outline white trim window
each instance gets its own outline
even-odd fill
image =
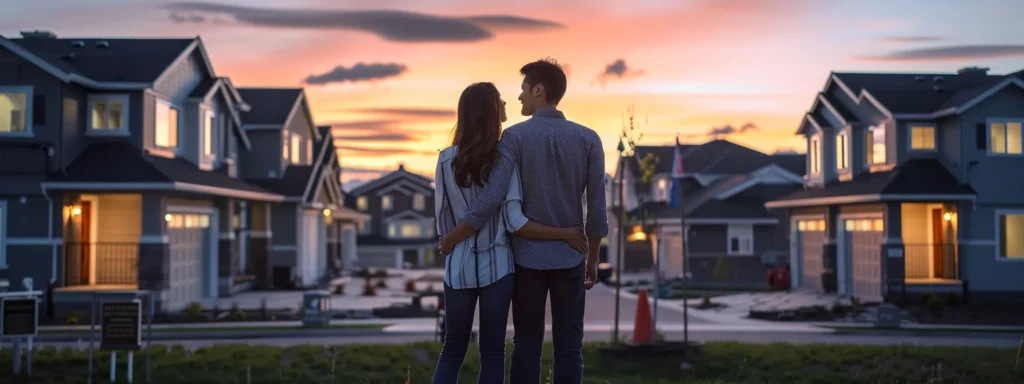
[[[989,130],[990,154],[1005,155],[1019,155],[1024,154],[1022,136],[1022,120],[991,120],[988,122]]]
[[[178,147],[179,143],[180,121],[180,110],[167,101],[157,100],[156,107],[154,130],[154,143],[157,147],[174,149]]]
[[[387,236],[390,238],[396,238],[397,236],[397,225],[394,223],[389,223],[388,225]]]
[[[313,152],[313,140],[311,139],[307,139],[306,142],[306,165],[312,165],[314,155]]]
[[[130,104],[128,95],[117,95],[97,94],[88,96],[89,113],[89,124],[87,133],[97,135],[128,135],[129,110]],[[157,114],[160,110],[158,101],[157,108]]]
[[[300,152],[301,151],[302,137],[299,135],[294,133],[290,135],[290,141],[291,153],[290,155],[292,164],[300,164],[302,158]]]
[[[289,143],[290,139],[290,133],[286,130],[282,132],[282,157],[285,161],[289,161],[290,157]]]
[[[413,209],[417,211],[425,211],[425,195],[421,193],[415,193],[413,197]]]
[[[809,141],[809,159],[810,175],[820,175],[822,166],[821,155],[821,138],[818,136],[812,136]]]
[[[886,164],[887,160],[886,151],[886,123],[882,123],[870,127],[865,133],[865,152],[868,165],[875,165]]]
[[[418,223],[402,223],[400,229],[400,236],[404,238],[419,238],[423,236],[422,226]]]
[[[753,226],[749,224],[730,224],[727,228],[727,255],[734,256],[753,255],[754,251],[753,247],[754,237]]]
[[[382,211],[386,211],[384,212],[391,211],[393,208],[393,199],[391,195],[385,195],[381,197],[381,207]]]
[[[909,127],[910,149],[914,151],[931,151],[936,149],[936,126],[929,124],[911,124]]]
[[[365,196],[359,196],[357,199],[356,206],[357,204],[357,209],[364,212],[368,210],[368,198]]]
[[[9,135],[28,136],[32,134],[33,130],[33,87],[29,86],[0,86],[0,135],[6,136]]]
[[[1003,260],[1024,261],[1024,212],[998,212],[996,216],[996,250],[998,259]]]
[[[212,160],[215,156],[217,132],[217,117],[215,111],[203,110],[202,135],[202,153],[204,157]]]
[[[848,132],[844,131],[836,135],[836,166],[838,170],[846,170],[849,166],[849,150],[848,152],[849,137]]]
[[[6,257],[6,253],[7,243],[6,239],[7,229],[7,216],[8,208],[7,201],[0,200],[0,269],[5,269],[8,267]]]

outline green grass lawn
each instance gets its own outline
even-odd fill
[[[1018,368],[1018,351],[1005,349],[892,347],[825,345],[798,346],[785,344],[749,345],[734,343],[712,343],[705,346],[703,353],[686,360],[693,368],[687,371],[680,370],[680,358],[665,357],[643,360],[602,358],[598,353],[596,344],[587,344],[584,349],[585,369],[583,382],[592,384],[729,383],[1024,383],[1024,367]],[[154,348],[152,375],[154,383],[331,383],[364,384],[406,383],[407,371],[411,384],[429,383],[439,346],[433,342],[407,345],[348,345],[329,348],[310,346],[288,348],[224,345],[187,352],[181,348]],[[87,352],[47,348],[35,354],[35,376],[18,383],[84,383],[87,372]],[[94,382],[107,382],[109,375],[109,355],[105,352],[97,352]],[[462,383],[474,383],[478,363],[475,348],[471,348],[463,369]],[[0,351],[0,377],[10,377],[10,348]],[[141,352],[135,359],[135,382],[145,382],[145,355]],[[550,368],[551,344],[545,346],[544,365]],[[123,382],[125,358],[119,357],[118,374]]]
[[[251,326],[223,327],[203,327],[189,328],[185,327],[173,328],[154,328],[153,333],[206,332],[224,332],[247,331],[303,331],[333,329],[359,329],[376,330],[386,328],[388,324],[363,323],[361,324],[347,324],[333,325],[325,327],[313,327],[291,326],[282,327],[278,326],[261,326],[257,325]],[[55,335],[72,334],[76,335],[83,334],[87,334],[90,330],[54,330],[40,329],[39,334]],[[143,323],[143,333],[146,329],[146,325]],[[97,326],[97,334],[99,331],[100,326]]]

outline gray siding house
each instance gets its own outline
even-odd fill
[[[425,177],[406,171],[401,164],[398,170],[366,183],[350,191],[346,197],[346,206],[370,216],[359,223],[358,248],[358,259],[350,261],[353,267],[401,268],[407,267],[432,267],[443,266],[443,257],[437,257],[437,244],[434,217],[434,194],[433,181]]]
[[[239,155],[252,148],[239,116],[250,107],[227,79],[216,75],[200,39],[94,39],[58,38],[50,32],[31,32],[14,39],[0,38],[0,209],[0,273],[12,282],[31,276],[39,289],[50,282],[59,310],[86,304],[94,292],[145,290],[157,292],[159,310],[175,311],[206,298],[231,294],[246,286],[242,265],[265,265],[269,254],[270,205],[285,198],[238,179]],[[265,268],[255,267],[255,274],[266,273]],[[267,236],[246,236],[251,232]]]
[[[1019,176],[1024,165],[1022,126],[1024,122],[1024,71],[1003,75],[990,75],[987,68],[970,67],[951,74],[831,73],[796,133],[806,138],[808,154],[806,188],[767,204],[771,208],[791,213],[793,285],[873,301],[916,292],[956,292],[983,299],[1019,298],[1024,286],[1024,178]]]
[[[763,204],[801,188],[804,156],[785,154],[770,155],[724,140],[714,140],[700,145],[681,145],[684,176],[680,182],[686,219],[685,257],[688,262],[687,275],[693,281],[745,285],[765,285],[767,270],[785,262],[788,250],[786,218],[765,208]],[[662,257],[660,274],[668,279],[683,278],[683,232],[680,227],[679,210],[671,205],[672,181],[670,177],[675,150],[673,146],[637,146],[634,154],[619,162],[618,173],[608,184],[611,233],[608,238],[608,261],[613,267],[617,260],[618,204],[622,201],[618,187],[619,175],[625,179],[626,236],[638,225],[654,227],[649,241],[629,242],[624,244],[623,273],[653,271],[655,246]],[[653,176],[645,184],[640,176],[642,159],[649,156],[656,160]]]

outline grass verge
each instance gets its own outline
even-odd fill
[[[1020,350],[949,347],[815,345],[712,343],[705,346],[703,353],[686,360],[692,369],[682,371],[679,358],[667,357],[639,360],[603,358],[598,351],[599,344],[589,343],[582,349],[585,363],[583,384],[751,383],[1024,383],[1024,372],[1017,374]],[[433,343],[417,343],[406,345],[376,345],[308,346],[284,348],[266,346],[222,345],[189,351],[179,346],[169,348],[155,347],[152,359],[153,383],[288,383],[405,384],[430,383],[440,345]],[[87,374],[87,352],[46,348],[36,353],[34,376],[18,383],[83,383]],[[475,347],[471,347],[462,371],[461,383],[474,383],[479,362]],[[100,350],[95,359],[94,380],[106,381],[109,376],[109,354]],[[135,382],[145,382],[145,356],[141,354],[135,358]],[[0,367],[10,367],[10,348],[0,351]],[[543,356],[545,367],[551,367],[552,348],[547,344]],[[125,360],[120,358],[118,373],[123,376]],[[543,382],[549,382],[549,370],[545,368]]]
[[[361,323],[359,324],[349,324],[333,325],[325,327],[279,326],[248,326],[226,327],[202,327],[190,328],[186,327],[170,328],[154,328],[152,333],[172,333],[191,332],[200,333],[211,332],[215,333],[226,332],[232,332],[271,331],[312,331],[328,329],[349,329],[378,330],[389,326],[389,324]],[[89,330],[81,330],[41,329],[38,333],[47,335],[80,334],[87,334]],[[144,333],[147,325],[143,324],[143,331]],[[99,326],[97,326],[97,332],[99,332]]]
[[[1002,334],[1024,336],[1024,329],[975,329],[948,327],[924,328],[881,328],[871,327],[837,326],[830,325],[822,327],[834,330],[838,333],[864,333],[891,332],[898,332],[920,334]]]

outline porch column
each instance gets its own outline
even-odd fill
[[[271,208],[270,203],[264,202],[256,202],[250,204],[249,217],[249,229],[250,227],[248,246],[249,265],[255,278],[257,287],[262,288],[266,288],[270,287],[270,246],[272,237],[272,233],[270,228],[271,218]]]
[[[340,257],[339,253],[340,249],[338,230],[341,224],[337,219],[330,217],[326,217],[326,255],[327,260],[326,267],[331,273],[332,278],[335,274],[334,271],[340,269]]]
[[[840,224],[838,218],[839,206],[827,206],[825,237],[823,244],[822,259],[823,270],[821,278],[821,284],[822,288],[825,293],[833,293],[837,292],[838,277],[837,274],[837,237],[843,233],[843,228],[839,228]]]
[[[885,202],[884,224],[885,238],[881,246],[880,256],[882,260],[882,278],[884,283],[883,290],[883,296],[888,302],[895,296],[903,297],[906,293],[905,288],[906,284],[905,279],[906,269],[905,252],[902,237],[902,202],[897,202]]]
[[[218,268],[218,296],[223,297],[231,296],[234,282],[234,277],[237,273],[234,261],[237,256],[237,252],[233,224],[233,220],[235,216],[235,201],[231,199],[217,199],[216,206],[219,213],[218,233],[219,231],[218,248],[218,258],[217,262]]]
[[[425,265],[425,259],[424,261],[425,253],[425,248],[418,248],[417,251],[417,261],[418,265],[415,267],[424,267]]]
[[[343,263],[345,271],[354,271],[355,267],[358,262],[357,247],[356,228],[354,224],[346,224],[343,229],[344,242]]]
[[[142,234],[139,240],[139,247],[137,269],[138,289],[152,291],[154,295],[157,312],[161,311],[162,292],[169,288],[169,273],[170,255],[169,242],[166,232],[167,222],[165,218],[164,200],[162,195],[143,193],[141,199],[141,230]]]

